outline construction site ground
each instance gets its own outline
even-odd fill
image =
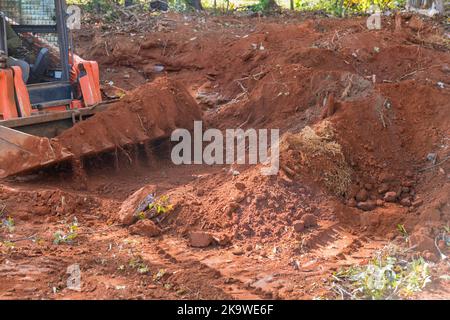
[[[0,181],[0,209],[3,218],[11,217],[11,226],[0,229],[0,299],[340,299],[332,289],[333,273],[349,266],[365,265],[377,251],[390,244],[411,248],[411,254],[423,256],[432,266],[431,282],[423,291],[409,298],[449,299],[448,261],[440,256],[449,254],[448,247],[434,240],[450,222],[450,65],[449,42],[439,21],[405,13],[398,19],[383,17],[382,30],[367,30],[366,17],[339,19],[316,14],[287,15],[282,18],[169,14],[154,16],[140,25],[106,24],[92,16],[73,37],[78,55],[99,62],[104,98],[121,98],[108,109],[61,134],[55,139],[76,154],[109,142],[116,150],[83,158],[77,169],[66,163]],[[278,128],[283,138],[280,149],[281,169],[277,175],[261,176],[260,165],[174,165],[170,158],[170,131],[176,127],[192,128],[194,119],[203,120],[204,129]],[[123,215],[133,211],[143,195],[153,192],[158,197],[167,196],[173,209],[149,227],[140,222],[124,223]],[[81,267],[81,291],[67,289],[67,267],[75,264]],[[70,243],[55,243],[55,232],[65,231],[74,220],[78,223],[77,237]],[[398,229],[400,224],[408,232],[408,242]],[[304,142],[311,137],[312,147]]]

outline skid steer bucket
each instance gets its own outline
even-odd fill
[[[55,163],[70,160],[74,155],[47,138],[39,137],[31,135],[2,126],[0,126],[0,178],[4,178],[8,176],[24,172],[49,165]]]

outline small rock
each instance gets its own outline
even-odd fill
[[[201,231],[193,231],[189,233],[189,237],[190,245],[193,247],[200,247],[198,248],[208,247],[213,241],[214,240],[211,234]]]
[[[437,254],[434,253],[429,251],[425,251],[423,254],[423,255],[425,259],[426,260],[437,263],[438,261],[439,263],[439,258]]]
[[[376,207],[376,203],[374,201],[370,200],[368,201],[362,202],[358,202],[357,205],[358,208],[365,211],[370,211],[375,209]]]
[[[242,250],[243,249],[238,247],[232,250],[232,254],[237,255],[243,255],[244,253],[244,251]]]
[[[295,221],[293,224],[294,230],[297,232],[301,232],[305,229],[305,225],[303,221]]]
[[[147,219],[145,220],[140,220],[136,223],[129,227],[129,230],[131,234],[152,237],[158,236],[161,232],[160,228],[152,221]]]
[[[304,223],[304,227],[306,228],[313,227],[317,226],[317,218],[315,215],[311,214],[307,214],[303,215],[300,221],[301,221]]]
[[[428,153],[426,158],[428,162],[429,161],[433,163],[431,164],[435,164],[437,160],[437,154],[435,153]]]
[[[369,195],[368,194],[367,190],[365,189],[361,189],[356,195],[355,197],[356,201],[361,202],[363,202],[367,200]]]
[[[386,193],[389,189],[389,185],[386,183],[382,183],[378,189],[378,193],[381,194],[382,194]]]
[[[411,206],[411,200],[408,198],[403,198],[400,202],[401,205],[407,207]]]
[[[434,251],[435,247],[434,240],[430,237],[424,234],[419,232],[410,236],[410,245],[416,248],[414,249],[421,252],[428,251]]]
[[[232,238],[229,234],[223,233],[215,233],[213,236],[214,241],[218,244],[222,246],[225,246],[231,243]]]
[[[226,214],[231,217],[231,216],[233,213],[234,212],[239,208],[239,203],[237,202],[230,202],[227,207],[226,210]]]
[[[384,206],[384,201],[380,199],[377,199],[375,202],[377,206],[381,207]]]
[[[134,193],[121,205],[118,217],[119,222],[124,225],[130,225],[134,223],[137,219],[135,212],[143,200],[150,194],[154,194],[156,191],[156,185],[149,185],[140,189]]]
[[[388,191],[390,192],[386,192],[386,194],[384,196],[384,201],[389,202],[395,202],[397,199],[397,193],[393,191]]]
[[[240,182],[237,182],[234,184],[235,186],[238,190],[242,191],[246,189],[246,185],[244,183]]]
[[[403,187],[401,189],[403,194],[404,193],[409,193],[410,192],[410,188],[408,187]]]
[[[235,196],[231,199],[233,202],[240,203],[244,200],[246,196],[244,195],[246,194],[239,194]]]
[[[422,205],[423,203],[423,199],[418,199],[414,201],[413,200],[412,205],[415,209],[416,208]]]

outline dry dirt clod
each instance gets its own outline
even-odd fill
[[[224,233],[215,233],[213,236],[214,241],[221,246],[225,246],[231,243],[233,237],[228,234]]]
[[[305,229],[305,225],[304,221],[295,221],[293,224],[294,230],[297,232],[301,232]]]
[[[237,182],[234,184],[237,189],[241,191],[244,191],[246,187],[247,186],[243,183],[241,182]]]
[[[300,221],[304,223],[304,226],[305,228],[314,227],[318,225],[317,222],[317,218],[315,215],[311,214],[307,214],[303,215]]]
[[[119,212],[118,217],[119,222],[124,225],[130,225],[137,221],[136,210],[142,201],[150,194],[154,194],[156,191],[156,185],[147,185],[138,190],[129,197],[122,205]]]
[[[240,203],[232,201],[234,202],[230,202],[226,208],[226,213],[230,218],[231,216],[239,207],[239,204]]]
[[[383,183],[379,186],[378,191],[379,192],[377,193],[382,194],[386,193],[389,189],[389,185],[387,183]]]
[[[370,211],[375,209],[376,207],[377,206],[375,201],[369,200],[368,201],[360,202],[357,203],[357,207],[362,210],[365,211]]]
[[[411,200],[408,198],[403,198],[400,202],[401,205],[406,207],[410,207],[411,205]]]
[[[414,201],[413,200],[412,205],[415,209],[416,208],[422,205],[423,203],[423,199],[418,199]]]
[[[389,202],[396,202],[397,198],[397,192],[391,191],[387,192],[386,193],[384,196],[384,201]]]
[[[209,233],[201,231],[193,231],[189,233],[189,241],[191,246],[194,247],[202,248],[207,247],[212,244],[214,240],[213,236]]]
[[[138,222],[129,227],[130,234],[145,236],[149,237],[153,237],[157,236],[161,234],[161,230],[160,229],[153,221],[149,220],[139,220]]]
[[[410,236],[410,245],[415,248],[415,250],[422,252],[427,251],[434,252],[436,251],[435,246],[434,240],[430,237],[424,233],[419,231]]]

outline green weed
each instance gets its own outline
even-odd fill
[[[429,265],[423,258],[404,260],[396,249],[392,251],[392,247],[388,247],[377,253],[375,257],[365,266],[353,266],[339,271],[333,275],[332,290],[344,299],[367,299],[376,300],[383,299],[406,298],[410,297],[415,293],[420,292],[431,281]]]

